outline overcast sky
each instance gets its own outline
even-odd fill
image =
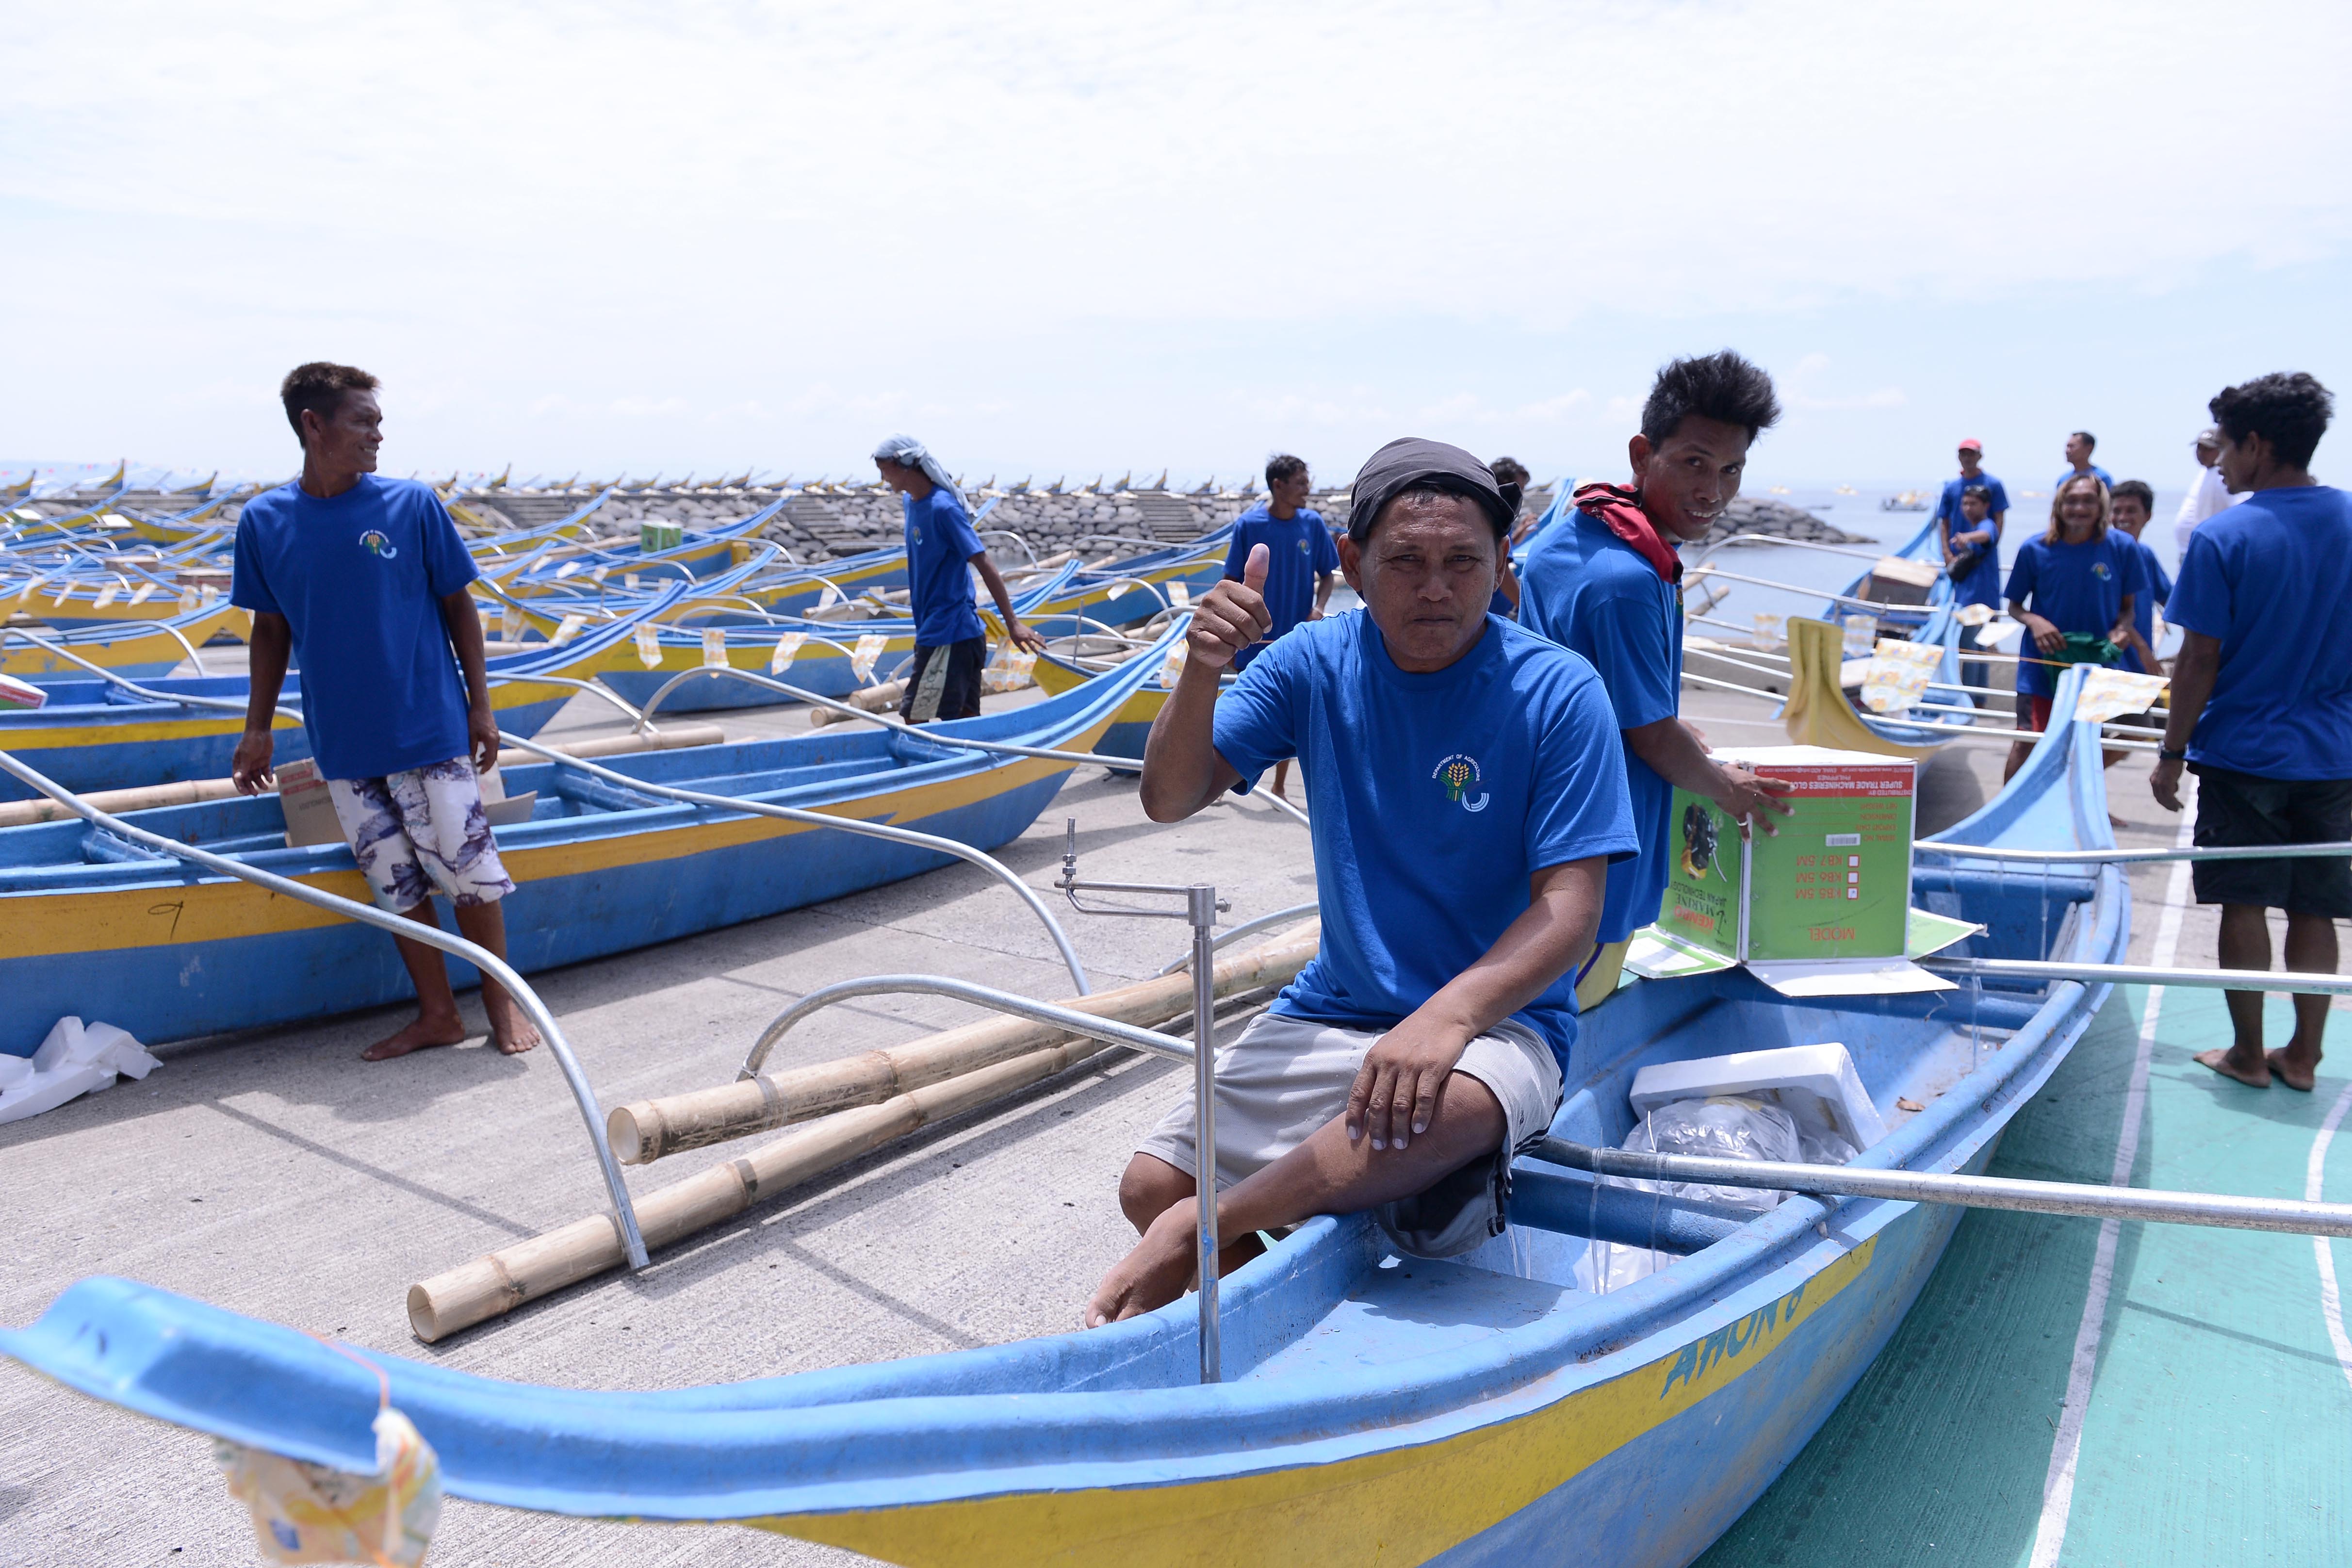
[[[848,471],[890,429],[912,429],[969,477],[1238,472],[1286,447],[1340,480],[1381,440],[1418,433],[1521,457],[1541,474],[1614,471],[1652,369],[1673,354],[1737,345],[1775,372],[1790,415],[1756,450],[1757,481],[1918,483],[1943,475],[1958,437],[1983,437],[1991,468],[2042,487],[2069,428],[2092,428],[2105,465],[2177,487],[2211,393],[2263,370],[2305,367],[2352,395],[2352,5],[2305,4],[1537,4],[772,5],[682,3],[163,5],[84,0],[0,13],[10,88],[0,102],[0,459],[113,459],[271,474],[293,466],[274,384],[299,360],[338,358],[385,378],[386,469]]]

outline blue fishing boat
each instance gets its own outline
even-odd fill
[[[209,877],[75,820],[0,829],[0,1054],[28,1055],[60,1015],[102,1016],[151,1044],[390,1002],[410,994],[404,969],[382,935],[238,880]],[[765,816],[671,803],[550,763],[501,769],[509,795],[537,793],[530,820],[495,830],[502,858],[520,887],[505,902],[509,960],[524,973],[570,963],[788,910],[911,876],[945,863],[940,852]],[[611,757],[604,765],[643,781],[891,824],[985,848],[1019,836],[1060,787],[1074,763],[937,746],[915,735],[844,725],[802,737]],[[127,821],[364,902],[370,896],[345,846],[287,847],[278,801],[264,795],[148,810]],[[1047,701],[940,728],[968,738],[1087,751],[1145,674],[1140,666]]]
[[[169,1422],[350,1472],[374,1470],[378,1379],[438,1451],[449,1492],[512,1508],[612,1519],[733,1521],[903,1563],[1232,1562],[1682,1564],[1698,1555],[1780,1473],[1885,1344],[1943,1252],[1959,1211],[1886,1200],[1794,1197],[1742,1223],[1520,1159],[1507,1234],[1450,1263],[1395,1258],[1362,1215],[1312,1220],[1224,1282],[1223,1382],[1199,1382],[1196,1315],[1189,1301],[1105,1329],[893,1363],[659,1393],[536,1388],[354,1350],[118,1279],[83,1280],[0,1350],[89,1395]],[[2072,982],[1826,1001],[1790,998],[1739,969],[1628,984],[1588,1015],[1555,1133],[1590,1145],[1617,1145],[1633,1125],[1628,1086],[1638,1067],[1745,1048],[1842,1041],[1890,1130],[1853,1167],[1974,1172],[2088,1025],[2107,988]],[[1915,903],[1984,926],[1972,954],[2105,963],[2124,953],[2130,905],[2120,873],[2012,877],[1965,860],[1915,873]],[[2109,847],[2096,731],[2066,721],[2079,678],[2068,677],[2053,731],[2002,795],[1948,834],[1953,842],[2060,848]],[[1680,1254],[1647,1278],[1607,1294],[1579,1288],[1571,1260],[1593,1237]]]

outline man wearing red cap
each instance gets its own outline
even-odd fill
[[[1945,557],[1958,606],[1979,603],[1997,611],[2000,606],[1999,541],[2009,502],[2001,480],[1981,468],[1982,443],[1972,437],[1958,443],[1959,477],[1946,481],[1932,519],[1942,531]],[[1983,489],[1988,513],[1981,522],[1967,518],[1961,502],[1969,490]],[[1962,666],[1963,683],[1979,687],[1990,685],[1990,665],[1972,661]],[[1969,649],[1979,647],[1980,626],[1965,626],[1961,645]],[[1971,693],[1971,700],[1982,707],[1981,694]]]

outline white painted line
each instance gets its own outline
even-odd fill
[[[2352,1340],[2347,1337],[2333,1258],[2326,1237],[2314,1237],[2323,1315],[2336,1358],[2348,1383],[2352,1381]],[[2308,1201],[2321,1201],[2326,1157],[2336,1132],[2352,1107],[2352,1083],[2348,1083],[2330,1109],[2314,1142],[2307,1166],[2305,1196]]]
[[[2066,1393],[2044,1486],[2044,1499],[2030,1563],[2032,1568],[2055,1568],[2065,1536],[2074,1487],[2083,1429],[2092,1393],[2119,1237],[2120,1221],[2111,1218],[2101,1223],[2091,1276],[2074,1344]],[[2149,1070],[2164,993],[2161,985],[2147,990],[2110,1180],[2112,1185],[2129,1185],[2144,1121]],[[2158,968],[2173,967],[2190,881],[2190,863],[2173,862],[2149,963]],[[2193,800],[2186,803],[2174,847],[2191,847],[2195,810]]]

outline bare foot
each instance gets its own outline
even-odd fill
[[[512,1056],[526,1053],[541,1043],[541,1036],[527,1015],[509,998],[501,1006],[485,1006],[489,1019],[491,1041],[501,1054]]]
[[[395,1058],[423,1048],[457,1045],[467,1037],[463,1023],[455,1019],[444,1021],[428,1020],[421,1016],[395,1033],[375,1043],[362,1052],[361,1059],[373,1062]]]
[[[2268,1051],[2265,1060],[2272,1077],[2290,1089],[2304,1093],[2312,1093],[2315,1081],[2315,1071],[2299,1067],[2292,1062],[2285,1049]]]
[[[2251,1068],[2233,1060],[2234,1049],[2217,1048],[2196,1054],[2193,1060],[2223,1076],[2257,1089],[2268,1089],[2272,1080],[2269,1059],[2261,1059]]]
[[[1082,1321],[1087,1329],[1139,1315],[1177,1300],[1192,1282],[1195,1273],[1196,1201],[1187,1199],[1162,1213],[1130,1252],[1110,1269],[1086,1305]]]

